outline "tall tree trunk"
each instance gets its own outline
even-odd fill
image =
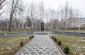
[[[12,24],[13,12],[13,8],[14,0],[12,0],[12,7],[10,17],[10,23],[9,28],[9,32],[11,32],[12,28]]]

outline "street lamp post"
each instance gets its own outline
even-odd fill
[[[27,20],[25,20],[26,24],[26,29],[27,27]]]
[[[30,18],[32,18],[31,21],[31,27],[32,37],[33,35],[33,17]]]

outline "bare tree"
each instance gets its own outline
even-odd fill
[[[64,29],[68,29],[71,24],[72,26],[72,22],[73,24],[76,17],[77,19],[80,15],[78,14],[80,13],[79,10],[77,10],[73,8],[71,6],[70,7],[68,2],[67,1],[65,5],[65,6],[60,9],[59,11],[61,20],[62,26],[60,26]],[[73,19],[74,19],[74,20],[73,21]]]
[[[40,15],[40,19],[43,20],[44,14],[44,8],[43,3],[42,1],[39,5],[39,9]]]
[[[10,17],[10,21],[9,32],[11,31],[12,27],[12,19],[14,18],[14,14],[16,14],[16,12],[21,12],[23,10],[21,6],[22,5],[18,3],[22,0],[12,0],[11,10]],[[19,10],[21,11],[18,11]]]
[[[33,25],[34,13],[33,14],[34,10],[34,3],[31,3],[31,19],[32,23],[31,21],[32,25],[31,23],[31,30],[33,34]]]
[[[25,24],[26,27],[31,27],[31,23],[32,25],[31,20],[28,16],[26,19],[27,20]],[[26,24],[27,24],[27,25],[26,26]]]
[[[7,4],[6,0],[0,0],[0,10],[2,10],[5,5]],[[5,12],[5,11],[0,11],[0,16]]]
[[[58,21],[58,19],[54,19],[50,22],[54,23],[52,24],[54,31],[59,28]]]

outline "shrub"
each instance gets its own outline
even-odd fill
[[[67,47],[64,48],[64,53],[67,54],[69,53],[69,48]]]
[[[32,39],[31,35],[30,38],[31,39]]]
[[[31,37],[33,38],[35,36],[32,35]]]
[[[58,45],[61,45],[61,41],[58,41]]]
[[[54,39],[54,37],[51,38]]]
[[[20,46],[23,46],[23,42],[20,42]]]
[[[57,40],[58,39],[54,38],[54,41],[57,42]]]

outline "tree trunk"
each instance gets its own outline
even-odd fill
[[[13,12],[13,8],[14,0],[12,0],[12,8],[10,16],[10,23],[9,27],[9,31],[10,33],[12,28],[12,24]]]
[[[9,32],[11,32],[12,28],[12,19],[13,15],[11,11],[10,17],[10,21]]]

